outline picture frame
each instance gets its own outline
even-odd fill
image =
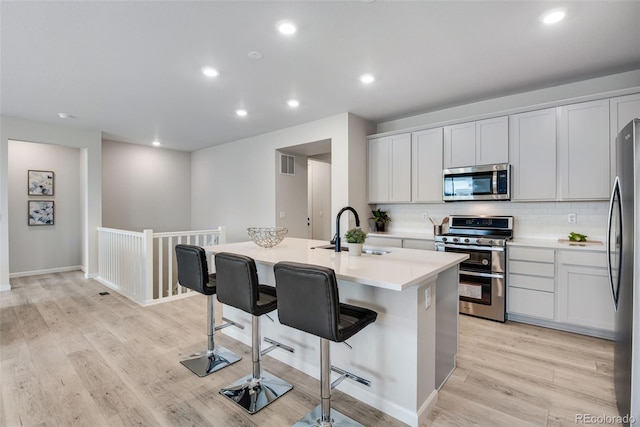
[[[28,226],[55,225],[55,218],[54,201],[50,200],[28,200]]]
[[[54,196],[54,185],[55,175],[53,171],[33,170],[28,170],[28,195],[33,196]]]

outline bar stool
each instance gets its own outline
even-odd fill
[[[331,408],[331,390],[347,377],[370,387],[370,382],[363,378],[330,365],[330,341],[343,342],[377,319],[377,312],[368,309],[339,302],[338,286],[334,270],[330,268],[291,262],[279,262],[274,267],[278,297],[277,303],[279,320],[283,324],[320,337],[321,349],[320,361],[321,365],[321,404],[296,423],[295,427],[310,426],[332,427],[345,426],[362,426],[358,422]],[[342,375],[330,385],[330,373],[331,369]]]
[[[214,340],[215,331],[232,325],[242,327],[242,326],[230,321],[218,327],[215,326],[215,300],[213,296],[216,292],[216,274],[208,274],[208,266],[204,249],[198,246],[178,244],[175,248],[178,271],[178,280],[179,284],[207,296],[208,346],[206,351],[194,354],[180,362],[201,378],[240,360],[240,356],[221,346],[216,348]]]
[[[276,348],[281,348],[294,353],[292,348],[270,339],[265,338],[272,346],[260,352],[260,316],[275,310],[277,306],[276,287],[259,284],[255,262],[249,257],[228,253],[218,253],[215,257],[218,290],[217,297],[220,302],[235,307],[252,315],[252,373],[247,375],[230,385],[221,389],[220,393],[233,401],[252,414],[257,412],[293,388],[292,385],[265,371],[261,370],[260,360],[261,356]]]

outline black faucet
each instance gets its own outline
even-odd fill
[[[345,211],[350,210],[354,215],[357,228],[360,226],[360,222],[359,217],[355,209],[349,206],[348,206],[341,209],[338,213],[336,217],[336,234],[333,243],[335,243],[335,252],[341,252],[340,235],[340,220],[341,214]]]

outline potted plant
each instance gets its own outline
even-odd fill
[[[362,229],[358,228],[350,228],[345,234],[345,238],[349,251],[349,255],[354,256],[360,256],[362,253],[362,249],[364,242],[366,238],[366,233]]]
[[[372,210],[372,217],[370,217],[374,222],[376,232],[386,232],[387,223],[391,221],[391,219],[388,215],[387,211],[379,210],[381,209]]]

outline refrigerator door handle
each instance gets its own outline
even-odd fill
[[[615,311],[617,312],[618,305],[616,287],[614,284],[612,267],[611,262],[611,237],[613,213],[614,205],[617,194],[618,203],[620,203],[619,178],[620,177],[616,176],[612,190],[609,207],[608,220],[607,225],[608,223],[606,238],[606,251],[608,275],[608,278],[611,289],[611,294]]]

